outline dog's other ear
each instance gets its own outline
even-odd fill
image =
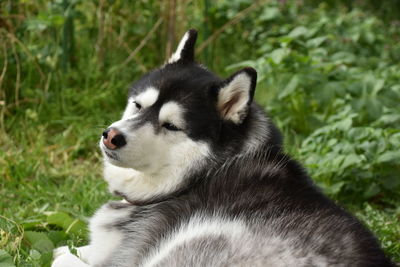
[[[225,120],[230,121],[236,124],[240,124],[244,119],[247,116],[249,107],[253,99],[257,78],[257,73],[255,69],[251,68],[244,68],[231,76],[222,83],[217,90],[217,109],[221,117]]]
[[[194,29],[189,29],[182,38],[178,45],[177,49],[170,58],[169,57],[168,63],[182,62],[190,62],[194,61],[195,45],[197,37],[197,31]]]

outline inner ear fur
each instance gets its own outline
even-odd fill
[[[244,119],[247,116],[249,107],[253,99],[256,85],[257,76],[257,72],[252,68],[245,68],[237,72],[232,75],[222,83],[219,87],[217,95],[217,109],[222,119],[232,122],[236,124],[240,124]]]

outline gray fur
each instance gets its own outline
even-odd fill
[[[252,101],[256,84],[256,71],[247,67],[223,81],[193,60],[196,31],[190,30],[179,46],[179,50],[163,68],[151,72],[134,84],[130,93],[130,99],[152,87],[158,89],[151,104],[131,114],[132,105],[125,111],[123,119],[113,124],[125,135],[128,145],[111,151],[100,144],[105,160],[105,178],[110,185],[111,191],[125,198],[124,202],[110,202],[97,211],[90,224],[91,234],[90,254],[87,258],[92,266],[105,267],[122,267],[135,266],[152,267],[171,266],[343,266],[395,266],[381,250],[375,237],[355,218],[322,194],[299,163],[283,152],[281,134],[259,106]],[[178,103],[178,117],[183,129],[168,130],[158,118],[164,103]],[[151,163],[151,173],[146,173],[147,169],[134,171],[135,161],[149,156],[145,151],[153,151],[152,158],[160,156],[160,166]],[[224,117],[216,106],[221,88],[226,89],[223,99]],[[243,77],[233,87],[234,92],[229,92],[230,84],[235,77]],[[156,139],[163,147],[153,146]],[[76,261],[76,256],[70,255],[71,261]],[[133,152],[142,153],[140,158]],[[143,135],[134,135],[141,131]],[[167,159],[161,157],[165,153]]]

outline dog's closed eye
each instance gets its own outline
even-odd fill
[[[142,107],[142,105],[140,104],[135,101],[133,102],[138,110],[140,110]]]
[[[161,126],[170,131],[180,131],[180,129],[173,124],[171,123],[165,123]]]

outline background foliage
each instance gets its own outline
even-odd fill
[[[223,77],[243,66],[253,66],[258,70],[259,78],[256,98],[285,133],[287,151],[304,163],[317,184],[329,195],[358,216],[379,238],[384,249],[395,261],[400,261],[400,152],[400,2],[396,0],[384,1],[284,1],[254,1],[246,0],[200,1],[178,0],[167,1],[77,0],[5,0],[0,2],[0,196],[0,266],[49,266],[53,248],[62,245],[79,246],[87,243],[86,222],[95,210],[110,197],[101,178],[101,159],[96,143],[103,128],[120,116],[125,102],[125,95],[129,84],[145,72],[163,63],[175,47],[180,36],[189,28],[197,28],[199,32],[197,51],[199,60]]]

